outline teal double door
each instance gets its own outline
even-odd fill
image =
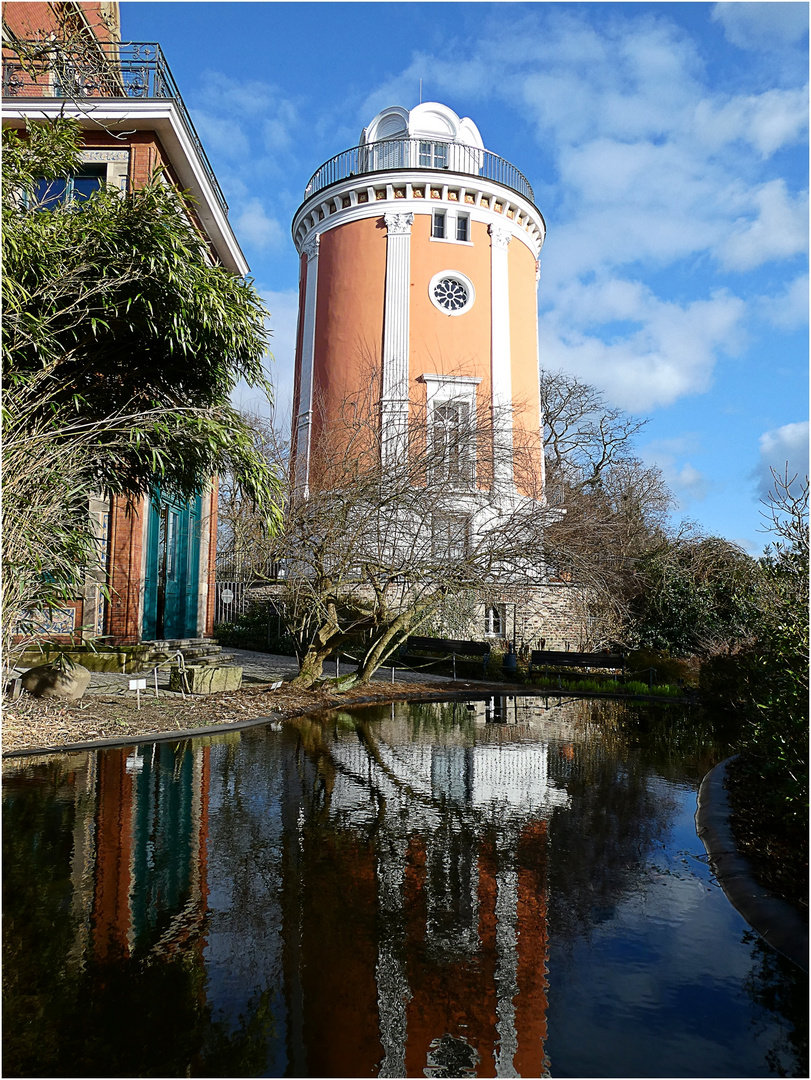
[[[142,636],[145,641],[197,637],[200,551],[201,503],[200,495],[186,502],[163,497],[157,492],[150,498],[146,537],[146,558]]]

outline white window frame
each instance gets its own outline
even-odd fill
[[[466,404],[468,422],[472,428],[470,441],[468,445],[470,457],[468,475],[459,478],[457,482],[460,488],[475,488],[477,467],[476,406],[476,389],[482,378],[463,376],[450,376],[431,373],[425,373],[419,378],[426,386],[426,416],[429,452],[429,458],[434,449],[433,444],[437,407],[455,402]],[[452,479],[434,476],[431,481],[454,484]]]
[[[471,237],[471,216],[469,212],[459,209],[454,205],[449,208],[433,209],[432,214],[430,236],[431,241],[441,243],[469,246],[474,246]],[[440,214],[443,218],[443,236],[435,236],[435,225],[436,219]],[[466,221],[466,239],[458,239],[458,229],[460,221]]]
[[[441,313],[453,317],[462,316],[470,310],[475,302],[475,288],[472,281],[465,274],[453,269],[447,269],[435,274],[430,281],[428,290],[431,302]],[[445,307],[439,302],[434,293],[435,286],[445,278],[453,278],[463,285],[467,292],[468,297],[466,303],[458,309],[452,310]]]
[[[431,233],[431,239],[438,240],[443,240],[447,239],[447,224],[448,218],[445,210],[435,210],[432,212]]]
[[[490,603],[485,606],[485,637],[490,638],[503,638],[504,634],[505,620],[505,613],[502,606],[494,603]],[[494,613],[498,620],[498,628],[494,626],[495,620],[491,617]]]
[[[433,553],[436,558],[444,558],[455,561],[464,560],[469,556],[471,548],[471,530],[472,522],[470,516],[462,513],[453,513],[437,512],[432,515],[431,524]],[[461,546],[462,550],[452,551],[450,545],[447,541],[451,528],[458,529],[462,542]]]

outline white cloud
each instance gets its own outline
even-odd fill
[[[711,17],[722,24],[727,39],[733,44],[744,49],[756,50],[785,47],[806,40],[808,36],[808,5],[800,2],[741,2],[737,1],[716,3]]]
[[[733,223],[732,232],[721,245],[720,252],[725,265],[736,270],[750,270],[769,261],[790,258],[808,250],[808,196],[806,191],[793,198],[787,190],[784,179],[774,179],[762,185],[752,193],[752,200],[758,216],[753,219],[740,218]]]
[[[549,369],[562,368],[601,388],[613,403],[634,412],[672,404],[678,398],[709,389],[718,352],[733,352],[739,345],[745,306],[741,299],[724,292],[686,304],[661,301],[648,287],[636,282],[605,280],[592,283],[571,282],[549,298],[550,309],[540,315],[539,334],[542,366]]]
[[[210,151],[228,159],[245,160],[251,152],[248,136],[233,117],[218,116],[201,110],[195,110],[195,124],[205,147]]]
[[[695,110],[696,134],[709,149],[738,140],[749,142],[765,158],[783,147],[795,144],[803,138],[808,126],[808,96],[807,87],[788,89],[771,89],[756,95],[743,95],[722,100],[706,97],[697,103]]]
[[[274,415],[277,429],[284,434],[289,434],[291,421],[294,378],[295,347],[298,311],[298,291],[294,289],[275,291],[257,283],[256,288],[270,314],[267,324],[271,334],[269,349],[271,354],[265,362],[266,374],[273,387]],[[263,395],[251,389],[244,382],[239,384],[232,396],[233,403],[242,410],[267,415],[268,404]]]
[[[788,284],[783,291],[772,296],[759,297],[757,307],[762,317],[778,330],[791,331],[807,325],[809,313],[809,274],[802,274]]]
[[[280,247],[286,240],[286,232],[275,218],[268,216],[259,198],[251,198],[240,207],[238,212],[233,215],[233,224],[236,233],[247,248],[261,251]]]
[[[789,481],[796,473],[802,478],[808,474],[809,456],[809,423],[806,421],[790,423],[763,433],[759,440],[759,461],[753,473],[761,498],[765,497],[774,484],[772,469],[780,476],[784,476],[787,471]]]

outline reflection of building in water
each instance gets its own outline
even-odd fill
[[[152,744],[133,749],[110,749],[99,755],[87,755],[76,774],[76,810],[72,864],[75,912],[78,918],[77,950],[81,956],[89,949],[97,961],[129,956],[147,946],[152,953],[171,953],[202,933],[206,908],[207,890],[206,845],[208,825],[209,747],[179,754],[171,744]]]
[[[403,742],[401,725],[384,723],[338,738],[332,749],[333,783],[321,811],[337,828],[315,833],[301,826],[295,859],[301,884],[296,908],[297,970],[285,973],[299,986],[301,1045],[307,1047],[305,1060],[290,1063],[316,1075],[510,1075],[541,1076],[545,1071],[547,925],[546,920],[546,828],[552,809],[569,801],[547,776],[548,748],[527,725],[512,726],[509,743],[499,728],[471,724],[430,733],[431,742]],[[353,846],[350,866],[342,849],[348,837],[341,824],[368,828],[369,842]],[[378,1015],[378,1032],[369,1029],[368,1015]],[[317,956],[310,943],[317,939],[322,943]]]

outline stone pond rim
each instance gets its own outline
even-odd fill
[[[724,783],[728,764],[735,760],[734,756],[719,763],[704,777],[699,789],[695,819],[697,833],[705,848],[717,880],[730,902],[753,929],[772,947],[808,973],[809,937],[808,922],[797,909],[759,884],[755,879],[751,862],[738,851],[729,821],[731,811]]]

